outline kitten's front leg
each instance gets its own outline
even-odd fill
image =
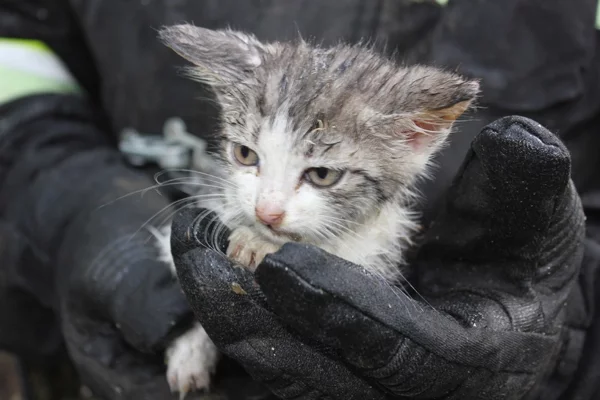
[[[166,351],[165,355],[167,367],[167,380],[172,392],[179,392],[180,398],[184,398],[187,393],[191,391],[210,389],[211,377],[215,370],[219,359],[219,353],[216,347],[202,326],[197,321],[192,328],[171,342]],[[171,253],[170,242],[171,229],[169,224],[159,229],[150,230],[155,235],[157,248],[159,252],[159,259],[165,263],[175,277],[177,276],[175,267]]]
[[[243,226],[234,230],[229,237],[229,245],[227,251],[228,256],[253,272],[266,255],[278,251],[281,245],[270,242],[264,239],[261,235],[254,232],[248,227]]]
[[[218,350],[202,326],[197,322],[193,328],[174,340],[168,348],[166,353],[167,373],[167,379],[170,387],[173,392],[179,392],[180,398],[184,398],[187,393],[191,391],[210,389],[211,380],[211,376],[215,371],[219,356]]]

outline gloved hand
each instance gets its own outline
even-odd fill
[[[171,214],[168,198],[153,191],[144,191],[151,186],[151,179],[132,171],[119,168],[115,162],[115,176],[111,179],[101,179],[95,183],[91,196],[97,196],[96,200],[82,199],[90,204],[95,203],[103,205],[91,211],[87,209],[69,223],[58,257],[57,284],[62,330],[71,357],[84,384],[90,388],[95,397],[108,400],[125,399],[163,400],[180,398],[178,393],[172,394],[167,383],[164,351],[176,337],[192,326],[193,315],[178,282],[159,254],[154,237],[147,228],[157,224]],[[221,399],[241,400],[248,399],[264,400],[265,390],[247,377],[243,371],[232,370],[229,365],[224,365],[223,372],[215,383],[214,392]],[[186,400],[205,399],[203,392],[186,394]]]
[[[173,222],[172,248],[181,284],[197,317],[218,347],[283,399],[488,399],[533,399],[560,359],[567,299],[574,286],[583,255],[584,215],[570,178],[570,156],[559,140],[537,123],[523,118],[507,117],[488,125],[476,138],[447,196],[447,201],[411,263],[415,270],[413,296],[366,273],[359,267],[308,245],[286,244],[279,252],[266,257],[253,276],[204,244],[206,225],[195,219],[199,212],[182,211]]]
[[[79,96],[58,94],[39,94],[20,98],[1,106],[0,178],[0,253],[3,262],[0,271],[0,293],[18,310],[7,317],[3,314],[0,342],[6,339],[5,330],[17,331],[9,337],[8,344],[18,349],[38,347],[46,348],[45,354],[55,355],[59,344],[65,344],[85,385],[91,388],[96,398],[109,399],[171,399],[164,371],[163,351],[171,336],[193,316],[177,282],[165,263],[159,261],[156,246],[145,227],[163,220],[168,214],[169,198],[149,190],[144,196],[139,192],[155,184],[150,177],[125,165],[122,156],[111,142],[105,116],[91,103]],[[22,332],[23,341],[16,337]]]
[[[69,352],[84,382],[97,397],[108,399],[172,399],[165,376],[164,350],[178,330],[178,326],[186,328],[191,316],[191,311],[175,277],[160,258],[155,239],[147,228],[161,219],[152,217],[158,215],[163,219],[170,201],[152,190],[144,194],[130,194],[149,187],[152,180],[132,171],[125,173],[121,172],[116,176],[98,180],[90,195],[97,199],[80,199],[101,206],[91,210],[86,208],[70,222],[58,256],[60,266],[57,275],[59,307],[63,332]]]

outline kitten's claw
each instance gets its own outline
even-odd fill
[[[187,384],[179,388],[179,400],[184,400],[190,390],[190,385]]]
[[[267,241],[247,227],[239,227],[233,231],[229,237],[229,246],[227,250],[227,255],[229,257],[253,272],[267,254],[276,252],[281,246]]]
[[[216,348],[202,327],[198,323],[196,326],[175,340],[168,349],[166,354],[167,362],[167,379],[171,392],[178,392],[180,400],[183,400],[190,391],[209,391],[211,382],[211,375],[214,371],[218,360],[218,353]]]
[[[188,393],[192,390],[202,390],[202,388],[194,389],[196,388],[192,389],[192,385],[184,380],[182,385],[179,385],[178,377],[174,374],[172,377],[168,377],[168,381],[171,393],[179,392],[179,400],[184,400]],[[194,381],[193,377],[191,381]]]

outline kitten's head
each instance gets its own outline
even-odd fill
[[[168,46],[193,64],[189,71],[195,79],[212,86],[222,108],[221,155],[227,178],[232,185],[226,185],[223,218],[232,225],[252,225],[275,241],[301,240],[319,244],[376,215],[386,202],[401,202],[419,176],[423,175],[432,156],[444,143],[456,119],[468,109],[478,92],[479,83],[429,67],[401,67],[366,47],[341,45],[331,48],[319,48],[300,40],[294,44],[260,42],[253,36],[229,30],[214,31],[189,25],[179,25],[163,29],[160,36]]]

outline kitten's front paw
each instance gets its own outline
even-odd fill
[[[195,391],[210,390],[211,376],[214,372],[218,361],[218,351],[205,331],[199,323],[190,330],[175,340],[167,350],[166,356],[167,360],[167,379],[172,392],[179,392],[181,400],[189,391]]]
[[[247,227],[239,227],[233,231],[229,237],[229,246],[227,250],[227,256],[246,267],[253,272],[266,255],[278,251],[281,246],[267,241]]]

